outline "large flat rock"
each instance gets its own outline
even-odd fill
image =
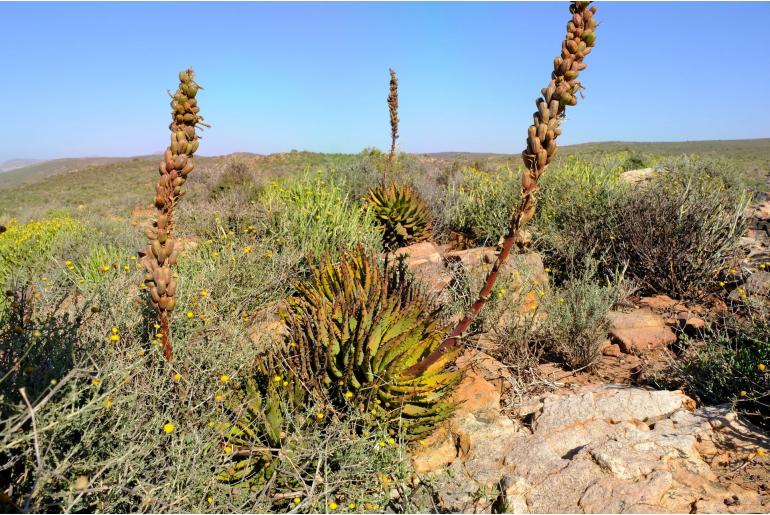
[[[695,409],[695,403],[680,391],[657,391],[619,385],[586,386],[572,393],[550,394],[529,400],[538,407],[531,416],[531,428],[516,424],[494,408],[494,402],[478,405],[478,411],[461,411],[444,430],[445,452],[441,459],[421,469],[421,477],[430,483],[437,509],[443,512],[489,513],[493,510],[514,513],[688,513],[697,512],[742,513],[769,512],[768,498],[729,482],[722,482],[709,464],[721,453],[743,451],[751,453],[758,447],[770,445],[767,435],[737,419],[728,406]],[[414,458],[425,463],[433,450],[429,444]],[[479,388],[478,377],[468,387]]]

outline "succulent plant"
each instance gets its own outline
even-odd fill
[[[196,98],[199,86],[194,80],[194,73],[191,68],[179,73],[179,86],[171,101],[172,113],[172,121],[169,127],[171,134],[171,141],[159,166],[160,177],[155,187],[156,193],[154,204],[157,211],[152,225],[146,232],[150,244],[139,253],[145,270],[144,283],[148,290],[152,307],[158,311],[158,321],[161,327],[163,349],[165,358],[170,361],[172,356],[168,315],[176,305],[177,280],[172,273],[171,267],[176,263],[181,247],[180,242],[172,237],[174,222],[174,206],[183,193],[182,187],[194,167],[193,154],[197,151],[199,144],[196,128],[203,124]]]
[[[490,297],[500,269],[507,260],[515,243],[523,239],[523,227],[534,215],[536,207],[536,194],[539,188],[539,180],[556,153],[556,140],[561,133],[560,125],[565,115],[566,107],[577,105],[577,94],[584,88],[577,79],[580,72],[586,68],[584,58],[591,52],[595,42],[595,30],[598,24],[594,18],[596,7],[585,1],[570,3],[571,18],[568,22],[560,56],[554,59],[550,84],[541,90],[542,96],[536,99],[537,110],[533,115],[534,123],[528,128],[527,147],[522,154],[525,168],[522,174],[522,186],[520,202],[514,208],[510,217],[509,228],[497,257],[476,300],[468,312],[434,353],[418,365],[413,366],[409,372],[417,374],[434,362],[442,360],[443,353],[450,352],[459,345],[459,338],[470,326]]]
[[[429,208],[416,191],[409,185],[402,183],[395,182],[388,184],[380,184],[370,190],[366,200],[369,207],[373,210],[378,225],[382,233],[384,246],[391,250],[427,239],[430,233],[431,223]]]
[[[360,247],[341,254],[339,264],[326,255],[316,266],[311,266],[309,279],[297,285],[297,293],[288,300],[284,316],[287,328],[286,360],[298,380],[331,406],[341,409],[356,409],[374,414],[386,420],[394,433],[398,432],[409,441],[427,434],[440,422],[450,415],[454,406],[448,398],[463,372],[451,368],[458,352],[449,352],[418,374],[405,375],[405,370],[420,362],[438,347],[447,328],[439,309],[435,308],[419,285],[408,275],[403,260],[393,267],[387,260],[382,268],[375,257]]]
[[[231,483],[246,483],[258,489],[269,479],[277,464],[277,454],[285,434],[285,413],[294,411],[303,404],[305,397],[303,388],[287,373],[280,373],[272,354],[263,355],[260,368],[254,378],[249,378],[241,388],[234,391],[225,399],[224,406],[229,419],[219,426],[224,450],[232,459],[231,463],[216,476],[219,481]]]

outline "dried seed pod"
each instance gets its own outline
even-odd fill
[[[158,318],[163,336],[164,357],[171,360],[171,350],[168,312],[174,308],[177,283],[176,279],[172,279],[171,268],[178,258],[178,250],[172,237],[173,227],[173,207],[183,193],[184,177],[194,170],[193,156],[199,145],[196,127],[203,124],[195,98],[200,88],[194,81],[194,74],[192,68],[179,73],[179,86],[170,103],[172,111],[172,122],[169,127],[170,133],[169,147],[165,151],[158,168],[160,177],[156,185],[156,195],[153,203],[158,211],[152,228],[146,231],[149,242],[140,261],[146,271],[144,279],[150,286],[149,293],[153,308],[158,310]]]

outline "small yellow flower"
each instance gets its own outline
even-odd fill
[[[287,381],[285,381],[282,383],[284,387],[288,386],[289,384],[289,382]]]
[[[230,454],[232,451],[232,447],[228,446],[225,446],[224,449],[225,454]]]
[[[164,432],[168,434],[174,431],[175,427],[172,423],[166,423],[162,428]]]
[[[192,311],[188,311],[186,314],[187,318],[190,319],[194,318],[194,313]]]
[[[389,438],[388,442],[390,445],[394,445],[396,443],[394,438],[390,437],[392,438]]]
[[[97,378],[93,378],[91,382],[92,385],[97,386],[101,384],[101,383],[100,379]]]
[[[243,250],[244,253],[247,254],[252,252],[252,247],[250,246],[245,246]]]
[[[124,265],[123,267],[124,271],[129,271],[130,269],[129,265]]]
[[[354,510],[356,508],[356,504],[352,502],[350,503],[349,503],[348,507],[350,510]]]
[[[764,372],[766,368],[766,365],[763,363],[759,363],[757,367],[760,372]]]
[[[551,271],[551,269],[549,268],[545,268],[544,271],[546,273],[550,273]]]
[[[200,295],[201,297],[205,297],[209,296],[209,294],[208,290],[204,290],[206,289],[200,291]]]
[[[300,504],[301,500],[299,497],[295,497],[293,498],[293,502],[296,506],[296,504]]]
[[[55,379],[51,379],[50,383],[53,387],[54,386],[59,382]]]
[[[282,377],[278,375],[277,375],[273,378],[274,382],[278,383],[282,381]]]
[[[48,277],[44,276],[40,278],[43,280],[41,281],[47,281],[49,280]]]
[[[419,440],[419,445],[422,446],[426,446],[427,444],[426,440],[422,439]]]
[[[747,392],[745,390],[741,390],[740,393],[740,397],[745,397],[747,396]]]
[[[111,341],[116,342],[120,340],[120,336],[117,334],[111,334],[109,338]]]
[[[379,444],[380,447],[385,447],[386,445],[387,444],[383,441],[380,441]]]
[[[105,272],[110,270],[112,268],[108,265],[105,265],[101,267],[101,270]]]
[[[213,497],[210,496],[207,498],[207,502],[210,504],[212,504],[214,500]]]
[[[344,394],[347,399],[351,399],[353,397],[353,393],[349,391],[348,391]]]
[[[720,287],[724,287],[725,286],[725,282],[724,281],[720,281],[719,284]]]
[[[174,381],[178,382],[181,380],[182,376],[181,374],[177,372],[178,373],[174,373],[173,378]]]
[[[145,350],[143,349],[141,349],[137,352],[138,356],[144,356],[145,352]]]
[[[107,397],[104,401],[103,404],[104,408],[108,410],[113,406],[113,401],[111,397]]]
[[[225,383],[229,382],[230,378],[230,376],[226,374],[222,374],[219,379],[222,383]]]
[[[153,327],[157,330],[158,329],[160,329],[160,325],[156,323],[154,325],[153,323]]]
[[[36,337],[41,337],[42,335],[42,333],[38,330],[34,330],[33,332],[33,336]]]
[[[65,265],[69,266],[73,264],[72,261],[68,260],[66,260],[65,263]]]
[[[756,451],[756,455],[760,457],[762,457],[766,455],[766,453],[765,449],[761,448],[758,448]]]
[[[137,257],[132,255],[131,257],[130,255],[130,260],[135,261],[137,260]]]
[[[336,510],[338,507],[337,503],[333,501],[329,503],[329,509],[332,510]]]

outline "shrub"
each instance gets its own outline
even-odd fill
[[[608,334],[609,326],[608,314],[612,307],[631,293],[631,287],[618,275],[612,283],[601,284],[596,278],[597,263],[589,261],[585,266],[583,274],[566,282],[562,288],[549,294],[544,304],[547,315],[542,332],[545,348],[557,354],[567,366],[573,369],[589,368],[595,364],[601,355],[601,347]]]
[[[600,270],[607,278],[618,269],[627,269],[626,274],[647,292],[668,294],[678,298],[695,297],[708,290],[713,278],[733,255],[745,225],[743,213],[749,199],[738,185],[730,186],[715,174],[695,175],[693,165],[658,173],[651,180],[633,187],[618,180],[623,168],[614,161],[605,159],[598,162],[575,159],[568,160],[545,179],[541,210],[537,221],[538,243],[561,274],[560,279],[582,273],[583,256],[590,256],[601,262]]]
[[[333,175],[320,173],[308,174],[282,184],[270,183],[259,201],[265,212],[261,230],[281,248],[288,247],[303,257],[310,255],[319,256],[327,252],[335,254],[342,249],[350,249],[360,244],[369,249],[381,249],[381,237],[374,224],[374,214],[352,201],[345,192],[345,183]]]
[[[511,207],[517,204],[520,197],[519,175],[508,168],[501,168],[491,172],[481,171],[475,168],[463,168],[458,184],[450,184],[445,193],[436,203],[436,231],[445,237],[452,231],[461,233],[478,245],[495,245],[501,235],[505,234],[508,226]]]
[[[770,428],[770,319],[767,314],[761,315],[756,314],[747,321],[740,321],[738,317],[729,317],[725,326],[715,328],[707,334],[705,344],[698,348],[681,362],[680,374],[688,387],[696,396],[708,403],[732,402],[738,412],[746,416],[753,422],[766,428]],[[695,343],[685,339],[685,345],[695,345]]]
[[[236,193],[246,201],[255,200],[259,195],[263,187],[258,180],[246,161],[238,158],[233,158],[225,166],[224,170],[210,192],[209,196],[211,200],[216,200],[228,194]]]
[[[20,225],[13,220],[6,226],[6,230],[0,234],[0,285],[6,285],[10,277],[15,276],[20,280],[27,280],[48,259],[54,254],[57,248],[69,238],[81,232],[80,226],[74,219],[67,217],[55,217],[47,219],[37,220]]]
[[[558,281],[584,274],[585,256],[593,256],[611,269],[615,264],[607,255],[613,238],[614,213],[628,188],[620,180],[620,175],[623,171],[620,160],[615,156],[609,155],[591,159],[569,157],[544,175],[539,210],[535,221],[536,245],[546,253]]]
[[[628,264],[628,275],[637,281],[648,292],[665,293],[677,298],[696,297],[709,290],[715,276],[735,254],[738,242],[745,229],[744,211],[748,202],[747,196],[741,191],[726,188],[721,180],[709,178],[695,178],[686,174],[664,173],[625,196],[615,212],[609,254],[613,265]]]

